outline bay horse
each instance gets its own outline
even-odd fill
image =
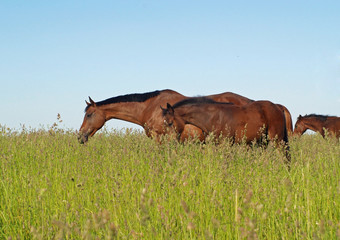
[[[167,90],[149,92],[124,95],[111,98],[99,102],[95,102],[89,97],[90,102],[86,102],[85,114],[83,122],[80,128],[78,138],[81,144],[87,142],[89,137],[93,136],[105,123],[107,121],[111,119],[118,119],[123,120],[137,124],[144,128],[145,132],[148,137],[157,136],[164,134],[163,120],[161,114],[160,104],[165,104],[169,102],[173,104],[186,98],[185,96],[175,91],[167,89]],[[187,125],[182,138],[185,138],[185,133],[192,134],[193,131],[200,137],[202,134],[201,130],[193,126]]]
[[[279,142],[283,142],[286,147],[286,156],[289,162],[290,158],[288,151],[288,137],[284,114],[278,106],[269,101],[255,101],[246,105],[238,106],[233,104],[216,102],[211,99],[202,97],[191,98],[180,101],[173,105],[167,103],[166,108],[162,108],[162,113],[164,120],[165,126],[172,128],[181,135],[186,124],[190,124],[202,129],[205,135],[212,133],[216,136],[219,136],[231,138],[234,143],[241,143],[244,139],[248,145],[253,141],[261,142],[264,134],[267,139]]]
[[[167,90],[156,91],[144,93],[138,93],[119,96],[107,99],[103,101],[95,102],[89,96],[89,102],[86,101],[85,115],[80,129],[78,138],[81,144],[88,141],[88,137],[93,136],[109,119],[118,119],[123,120],[137,124],[144,128],[145,132],[148,137],[159,136],[165,133],[161,109],[160,106],[164,106],[166,103],[175,104],[175,103],[189,98],[175,91],[167,89]],[[231,92],[227,92],[219,94],[211,95],[207,97],[217,102],[230,102],[237,105],[244,105],[253,102],[253,100]],[[196,136],[202,141],[204,137],[202,130],[188,123],[181,136],[181,141]],[[284,112],[288,114],[287,122],[291,122],[291,118],[288,109],[281,105]]]
[[[324,137],[325,137],[325,130],[327,130],[330,134],[335,136],[336,138],[340,138],[340,117],[323,115],[313,114],[302,116],[300,114],[295,125],[294,131],[294,135],[301,135],[308,129],[318,132]]]

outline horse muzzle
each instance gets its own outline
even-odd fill
[[[79,140],[80,144],[83,144],[87,142],[88,141],[88,137],[89,135],[85,133],[79,133],[78,138],[78,142]]]

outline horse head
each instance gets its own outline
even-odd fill
[[[174,108],[168,102],[166,108],[162,108],[161,106],[162,111],[162,115],[164,119],[164,124],[167,131],[174,131],[180,134],[183,132],[185,126],[185,122],[177,115]]]
[[[307,129],[304,123],[303,118],[301,115],[299,115],[295,124],[293,133],[294,135],[298,135],[299,136],[303,134]]]
[[[79,133],[78,139],[80,142],[82,144],[88,141],[88,137],[93,135],[100,129],[101,129],[105,122],[106,121],[104,112],[99,108],[97,106],[95,102],[89,97],[89,99],[90,103],[86,101],[87,106],[85,110],[85,114],[83,122],[80,128]]]

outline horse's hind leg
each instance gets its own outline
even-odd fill
[[[285,162],[287,166],[289,171],[290,171],[291,160],[290,147],[288,142],[285,142],[284,146],[283,147],[283,151],[284,149],[286,159]]]
[[[288,133],[285,125],[283,128],[283,131],[278,131],[278,129],[277,128],[273,130],[274,129],[269,129],[268,132],[268,138],[274,143],[275,147],[279,148],[283,148],[282,149],[285,155],[285,164],[287,165],[288,169],[289,170],[290,170],[291,156],[290,152],[290,148],[288,138]]]
[[[286,163],[288,167],[289,172],[290,170],[291,158],[289,142],[288,135],[288,130],[286,126],[286,119],[284,119],[285,121],[284,120],[283,135],[284,148],[286,159]]]

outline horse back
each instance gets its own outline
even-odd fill
[[[219,102],[232,103],[236,105],[241,106],[254,102],[254,100],[252,100],[243,96],[230,92],[224,92],[224,93],[212,95],[207,96],[207,97],[212,99],[217,102]]]

